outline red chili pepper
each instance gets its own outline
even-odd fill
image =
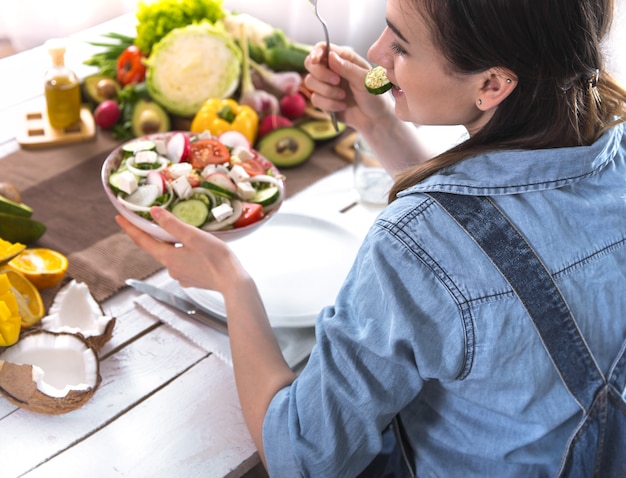
[[[117,63],[117,81],[123,86],[134,83],[139,83],[145,80],[146,68],[143,62],[143,56],[139,48],[134,45],[131,45],[125,49],[123,53],[119,57]]]

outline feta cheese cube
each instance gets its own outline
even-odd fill
[[[176,179],[182,176],[186,176],[190,173],[193,168],[191,164],[186,162],[182,163],[176,163],[169,166],[167,170],[169,174],[172,179]]]
[[[180,176],[171,182],[172,187],[175,193],[182,199],[188,199],[192,194],[192,188],[186,176]]]
[[[156,151],[159,155],[163,156],[167,156],[167,143],[162,139],[156,139],[152,140],[154,142],[156,146]]]
[[[118,174],[116,183],[116,187],[127,194],[132,194],[138,187],[138,183],[137,179],[134,174],[127,170]]]
[[[238,183],[242,181],[248,180],[250,177],[246,170],[240,165],[236,164],[238,165],[234,165],[228,174],[231,179],[236,183]]]
[[[134,159],[135,164],[147,163],[156,163],[158,160],[158,155],[156,151],[149,150],[151,151],[141,151],[135,154]]]
[[[251,199],[255,196],[256,192],[255,188],[253,187],[251,183],[246,181],[236,183],[237,187],[237,192],[240,197],[245,200]]]
[[[244,147],[240,146],[236,146],[232,151],[231,153],[231,157],[235,157],[238,158],[243,161],[254,158],[254,154],[248,149]]]
[[[231,205],[227,203],[223,203],[211,209],[211,212],[213,216],[218,222],[222,221],[227,218],[233,214],[233,209]]]

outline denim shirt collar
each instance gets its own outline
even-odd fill
[[[621,123],[607,131],[591,146],[532,150],[517,150],[494,152],[468,158],[450,167],[443,169],[434,175],[398,194],[398,197],[414,193],[435,191],[471,195],[504,195],[558,188],[578,181],[584,178],[595,174],[603,168],[619,154],[619,147],[624,138],[626,125]]]

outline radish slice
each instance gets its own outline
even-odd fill
[[[149,212],[154,202],[160,195],[153,196],[155,195],[157,187],[150,185],[144,185],[139,187],[136,192],[124,199],[122,194],[117,195],[117,200],[126,208],[134,212]],[[173,200],[173,193],[168,183],[167,188],[167,192],[169,192],[169,197],[166,203],[165,203],[160,206],[167,208]],[[151,197],[155,197],[150,204],[144,205]],[[138,193],[138,191],[143,188],[149,188],[144,191]],[[134,196],[132,200],[130,196]]]
[[[167,155],[168,159],[174,163],[178,163],[186,160],[189,155],[190,149],[190,141],[188,137],[181,132],[177,132],[170,138],[167,144]]]
[[[159,188],[156,186],[147,184],[141,186],[137,188],[137,190],[126,198],[126,201],[137,206],[148,207],[152,205],[161,194],[159,192]]]
[[[241,133],[237,131],[231,130],[232,131],[227,131],[219,135],[218,140],[229,148],[233,149],[238,147],[246,149],[251,152],[251,145],[246,136]]]
[[[149,185],[153,185],[157,187],[160,195],[164,194],[166,190],[166,182],[165,178],[161,172],[154,171],[150,171],[146,176],[147,184]]]
[[[237,187],[233,182],[227,175],[220,172],[214,172],[205,177],[205,181],[214,185],[225,191],[231,193],[234,197],[237,192]]]

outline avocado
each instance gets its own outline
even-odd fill
[[[338,123],[339,132],[335,130],[330,120],[310,120],[299,125],[298,127],[305,131],[308,135],[312,137],[314,141],[326,141],[335,138],[345,131],[346,127],[345,123]]]
[[[165,132],[170,130],[170,118],[168,114],[160,105],[155,102],[143,99],[139,99],[134,108],[131,121],[133,134],[138,137],[150,134]]]
[[[97,105],[98,104],[106,100],[117,100],[117,96],[121,88],[120,87],[116,80],[108,76],[100,74],[94,74],[86,77],[83,81],[83,94],[88,101]]]
[[[296,166],[307,160],[313,152],[315,145],[314,140],[303,130],[297,127],[282,127],[271,131],[261,138],[257,145],[257,151],[279,168]]]
[[[18,242],[24,244],[29,244],[39,239],[46,232],[46,226],[42,223],[27,217],[11,215],[11,214],[0,213],[0,236],[5,240],[13,243]]]
[[[0,196],[0,213],[4,213],[6,214],[25,217],[29,217],[32,215],[33,211],[31,207],[23,203],[18,203],[4,197]]]

